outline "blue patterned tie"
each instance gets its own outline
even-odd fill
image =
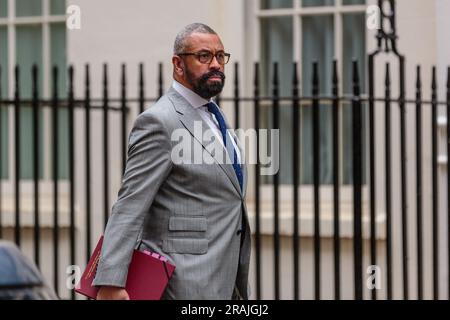
[[[230,159],[234,159],[233,160],[232,164],[235,172],[238,179],[241,190],[242,192],[243,184],[243,179],[242,170],[237,158],[237,153],[230,139],[231,146],[226,146],[227,128],[226,123],[222,115],[219,110],[219,108],[214,102],[210,102],[205,105],[207,107],[209,112],[213,114],[219,124],[219,128],[222,135],[224,145],[227,150],[229,150]],[[231,156],[230,152],[233,154]]]

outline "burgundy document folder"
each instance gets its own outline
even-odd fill
[[[160,299],[167,284],[174,271],[175,266],[169,263],[166,258],[157,254],[146,251],[140,251],[135,249],[129,266],[127,280],[125,288],[131,300],[158,300]],[[79,285],[75,289],[75,291],[90,298],[95,299],[99,288],[91,285],[94,280],[100,256],[103,237],[103,235],[98,242],[96,247],[81,278]]]

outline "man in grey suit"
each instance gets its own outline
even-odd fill
[[[176,36],[172,60],[174,81],[172,86],[160,100],[137,117],[129,137],[127,164],[118,197],[107,225],[97,273],[93,285],[101,286],[96,299],[129,299],[125,287],[129,265],[134,248],[144,249],[161,254],[177,267],[163,295],[163,299],[248,299],[248,275],[250,256],[250,233],[245,202],[245,194],[247,179],[243,150],[235,134],[229,130],[223,113],[211,98],[221,92],[224,85],[224,65],[228,62],[230,55],[224,51],[224,47],[218,35],[205,24],[196,23],[187,26]],[[189,143],[179,153],[180,141],[173,137],[180,137],[180,132],[183,138],[189,138]],[[201,153],[201,161],[178,161],[193,156],[198,158]],[[205,132],[211,133],[209,141],[205,141]]]

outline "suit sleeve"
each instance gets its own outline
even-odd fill
[[[111,214],[106,227],[100,259],[93,285],[98,286],[105,285],[121,287],[125,287],[129,265],[138,236],[141,231],[145,217],[161,184],[165,181],[172,167],[170,138],[163,124],[153,114],[143,113],[136,119],[129,137],[128,146],[128,155],[125,172],[122,181],[117,200],[113,206]]]

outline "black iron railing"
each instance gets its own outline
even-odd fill
[[[368,56],[368,66],[361,66],[354,60],[352,67],[352,94],[341,96],[337,61],[330,61],[333,65],[331,79],[319,79],[320,64],[314,62],[311,75],[312,95],[308,96],[300,92],[299,84],[310,79],[299,79],[297,62],[292,64],[292,74],[279,74],[278,63],[272,65],[271,96],[262,96],[259,62],[253,66],[253,95],[242,96],[240,89],[239,64],[234,65],[233,97],[218,97],[218,103],[232,103],[234,110],[234,128],[242,128],[240,116],[243,103],[254,105],[243,112],[251,114],[256,135],[254,174],[252,203],[254,220],[253,241],[255,299],[263,298],[263,287],[270,282],[265,276],[262,255],[263,248],[261,192],[262,185],[259,129],[265,126],[260,121],[264,105],[271,105],[272,129],[278,129],[286,125],[280,121],[280,111],[289,101],[293,122],[290,143],[292,147],[292,249],[293,299],[301,299],[300,262],[304,257],[301,244],[300,175],[302,146],[301,141],[302,108],[304,104],[312,105],[312,166],[306,170],[312,170],[313,256],[313,297],[321,299],[323,255],[321,224],[323,219],[321,206],[320,151],[321,126],[332,126],[332,183],[333,205],[332,226],[333,284],[334,299],[342,299],[342,288],[352,286],[355,299],[364,299],[363,187],[367,179],[369,224],[369,259],[371,265],[379,265],[377,218],[380,208],[385,209],[384,267],[386,299],[394,299],[394,254],[401,257],[401,288],[403,300],[412,296],[411,282],[416,281],[416,297],[423,300],[425,275],[424,260],[424,221],[431,218],[432,269],[432,299],[439,299],[440,269],[439,246],[447,246],[447,270],[450,274],[450,232],[446,236],[447,242],[443,244],[439,234],[439,197],[450,197],[448,163],[450,156],[450,67],[447,71],[446,101],[438,101],[436,68],[432,67],[431,100],[424,99],[420,65],[417,66],[415,78],[416,90],[414,99],[407,99],[405,70],[406,58],[397,52],[394,1],[390,0],[391,13],[381,12],[380,22],[381,26],[377,34],[377,49]],[[104,227],[107,223],[111,201],[109,194],[111,165],[109,159],[119,157],[121,161],[121,173],[125,168],[131,104],[137,108],[136,113],[142,112],[164,93],[162,63],[158,69],[156,98],[146,98],[143,64],[139,65],[137,98],[128,98],[126,75],[126,67],[122,64],[120,82],[120,99],[110,99],[108,69],[106,63],[103,67],[102,97],[98,99],[91,98],[91,81],[89,65],[84,68],[84,99],[76,99],[74,92],[74,68],[69,66],[67,97],[59,97],[61,78],[66,76],[66,70],[52,69],[52,96],[49,101],[39,97],[38,69],[35,65],[32,70],[32,99],[22,99],[18,77],[29,77],[29,71],[15,67],[14,98],[8,99],[0,84],[0,107],[14,114],[14,143],[7,150],[14,153],[13,187],[14,191],[14,214],[13,239],[19,247],[22,241],[21,170],[21,137],[20,124],[22,107],[32,107],[34,208],[33,234],[34,260],[40,267],[41,235],[39,152],[43,147],[38,138],[41,129],[38,118],[42,109],[49,108],[51,116],[51,132],[56,133],[62,125],[58,116],[61,110],[68,110],[69,204],[69,263],[83,265],[89,258],[92,251],[93,231],[93,219],[100,219]],[[341,199],[342,183],[340,175],[342,146],[340,112],[343,103],[351,105],[352,124],[352,154],[347,158],[352,160],[353,222],[353,284],[342,282],[341,211]],[[52,134],[53,225],[53,284],[57,292],[60,287],[60,225],[59,176],[60,158],[58,134]],[[281,299],[282,288],[280,214],[280,178],[277,172],[269,184],[273,187],[273,231],[271,235],[273,251],[273,298]],[[102,137],[102,160],[103,180],[101,192],[92,189],[92,147],[91,116],[95,112],[101,113]],[[84,174],[85,221],[84,232],[86,261],[76,261],[77,243],[75,220],[75,188],[80,174]],[[446,189],[439,186],[438,155],[438,108],[447,108],[447,172]],[[392,52],[398,61],[399,95],[394,98],[391,63],[385,63],[383,80],[375,82],[376,56]],[[120,154],[112,154],[110,148],[110,112],[119,115]],[[75,172],[75,145],[83,144],[85,173]],[[75,140],[75,131],[82,127],[75,121],[74,112],[84,112],[84,142]],[[280,96],[280,77],[292,77],[292,96]],[[332,123],[320,123],[320,105],[326,103],[332,106]],[[415,172],[415,188],[412,199],[408,197],[407,187],[411,181],[406,172],[412,166]],[[430,133],[431,161],[424,161],[424,133]],[[103,214],[92,215],[93,197],[102,198]],[[410,274],[409,250],[416,250],[416,275]],[[331,81],[331,95],[319,94],[319,83]],[[384,199],[376,194],[378,176],[384,177]],[[2,189],[0,183],[0,238],[4,237],[5,227],[2,223]],[[407,143],[416,143],[415,159],[407,158]],[[392,156],[393,140],[400,140],[398,160]],[[415,225],[415,247],[410,242],[408,225]],[[362,80],[359,74],[367,74],[368,94],[363,94]],[[394,252],[393,237],[400,234],[401,250]],[[431,216],[424,214],[424,200],[429,200],[432,205]],[[441,208],[447,218],[447,226],[450,231],[450,210],[447,200],[447,208]],[[424,126],[423,111],[431,112],[431,123]],[[384,95],[376,95],[376,83],[384,83]],[[375,161],[381,152],[384,170],[379,171]],[[398,185],[392,178],[396,166],[400,168]],[[431,171],[431,183],[425,184],[422,175]],[[396,229],[392,219],[398,215],[401,222],[400,228]],[[407,122],[407,112],[415,113],[415,122]],[[392,113],[398,111],[399,123],[393,123]],[[411,126],[415,132],[414,138],[405,134]],[[393,199],[393,190],[399,190],[400,199]],[[371,299],[378,299],[377,290],[371,290]],[[395,201],[400,202],[400,211],[393,210]],[[430,191],[431,199],[425,199],[426,187]],[[415,203],[415,213],[409,208],[408,203]],[[385,111],[381,117],[375,112],[380,109]],[[399,127],[399,137],[395,136],[394,128]],[[383,127],[383,133],[376,130],[377,125]],[[366,180],[364,168],[368,168]],[[384,1],[378,1],[381,8]],[[0,153],[2,140],[0,135]]]
[[[321,299],[321,273],[322,263],[321,232],[320,167],[319,141],[320,137],[319,105],[325,101],[333,106],[332,120],[333,140],[333,224],[334,298],[341,299],[341,280],[340,189],[342,185],[339,178],[341,143],[339,135],[339,109],[342,103],[352,103],[353,149],[353,224],[354,290],[356,300],[363,298],[363,250],[362,223],[363,153],[364,140],[361,134],[365,125],[369,125],[369,160],[370,260],[372,265],[377,265],[376,215],[378,203],[375,193],[375,177],[381,174],[385,176],[386,240],[386,297],[391,300],[393,287],[392,232],[402,233],[402,254],[403,298],[408,300],[410,278],[407,252],[410,247],[408,240],[408,211],[406,195],[406,172],[407,166],[405,152],[406,136],[404,132],[407,124],[404,115],[400,117],[401,175],[400,186],[394,185],[391,180],[392,156],[392,107],[398,106],[402,115],[409,106],[415,106],[416,158],[414,162],[417,176],[415,193],[417,206],[416,219],[417,241],[417,298],[422,299],[424,278],[423,259],[423,182],[421,177],[424,170],[432,170],[432,196],[433,298],[439,298],[438,285],[439,280],[438,257],[438,195],[445,191],[438,188],[437,151],[438,146],[437,109],[446,105],[448,115],[450,107],[450,68],[448,74],[446,102],[437,102],[436,69],[432,70],[432,99],[427,101],[422,98],[421,69],[417,66],[416,83],[416,96],[414,100],[407,100],[403,90],[399,98],[391,98],[391,66],[386,63],[385,80],[385,97],[374,98],[373,55],[369,57],[369,96],[362,96],[357,62],[353,62],[353,95],[340,96],[336,60],[333,64],[332,87],[332,96],[319,96],[318,62],[313,64],[312,96],[302,96],[299,92],[299,81],[296,62],[292,68],[292,97],[280,97],[278,89],[279,77],[277,64],[273,64],[272,96],[260,97],[259,63],[254,65],[254,96],[241,98],[239,88],[239,65],[235,63],[234,96],[230,98],[220,98],[224,102],[232,102],[234,106],[234,126],[239,127],[240,102],[253,102],[254,129],[258,130],[262,126],[259,122],[262,102],[272,104],[273,128],[283,126],[279,119],[280,101],[291,101],[293,119],[301,119],[301,104],[307,102],[313,106],[313,171],[314,208],[313,229],[314,297]],[[40,131],[38,117],[41,108],[50,108],[52,132],[58,132],[58,114],[63,108],[68,110],[69,153],[70,221],[69,236],[70,264],[76,265],[77,242],[75,235],[75,186],[77,182],[74,163],[74,151],[75,141],[75,131],[79,124],[75,124],[74,110],[85,110],[85,138],[84,142],[86,219],[85,232],[85,251],[87,260],[92,250],[92,219],[100,217],[92,215],[91,208],[92,199],[91,178],[91,113],[102,109],[103,139],[103,195],[104,208],[103,225],[107,222],[111,201],[108,190],[110,183],[110,157],[122,157],[122,171],[126,161],[129,103],[136,103],[141,112],[146,103],[157,99],[144,98],[144,67],[140,64],[138,99],[129,99],[126,95],[126,68],[122,65],[120,99],[110,99],[108,95],[108,69],[105,64],[103,71],[103,98],[91,99],[89,65],[85,69],[85,99],[74,99],[74,68],[68,68],[68,94],[66,99],[58,98],[60,71],[55,67],[52,72],[52,98],[49,102],[38,97],[38,70],[35,65],[32,70],[33,95],[31,100],[22,100],[20,95],[19,78],[21,74],[18,66],[15,70],[15,92],[13,101],[0,97],[1,108],[7,108],[14,113],[14,144],[8,147],[10,152],[14,151],[15,168],[14,175],[15,213],[14,240],[20,247],[22,237],[20,156],[20,114],[23,106],[31,106],[33,110],[34,222],[33,232],[34,258],[38,266],[41,247],[40,225],[39,150],[42,146],[37,138]],[[294,299],[300,299],[300,263],[301,255],[300,237],[299,182],[301,121],[293,121],[292,135],[293,211],[293,233],[292,242]],[[254,212],[255,298],[262,298],[263,275],[261,233],[260,164],[259,159],[254,168]],[[53,134],[52,170],[53,188],[53,233],[54,287],[59,288],[59,217],[60,213],[58,169],[59,165],[58,134]],[[278,173],[273,176],[273,227],[274,299],[280,298],[280,211],[279,182]],[[432,158],[432,168],[426,168],[423,164],[423,151],[420,142],[423,138],[422,111],[424,106],[430,106],[432,114],[431,132]],[[375,121],[385,122],[385,172],[377,172],[375,168]],[[121,155],[111,155],[109,148],[109,111],[120,114]],[[392,230],[392,188],[401,188],[401,230]],[[385,119],[375,119],[374,107],[384,104]],[[163,94],[161,64],[158,79],[158,94]],[[368,121],[363,120],[362,112],[364,103],[369,106]],[[259,155],[259,138],[257,134],[256,154]],[[372,290],[372,299],[377,299],[376,291]],[[3,228],[0,210],[0,233]]]

